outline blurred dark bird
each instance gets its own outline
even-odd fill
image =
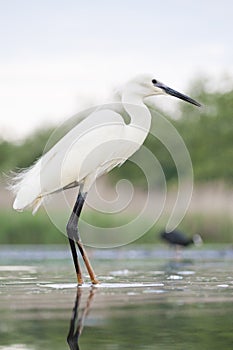
[[[173,245],[177,247],[186,247],[192,244],[199,245],[203,243],[201,236],[198,234],[196,234],[192,237],[191,238],[186,236],[185,234],[178,230],[174,230],[170,232],[168,232],[164,231],[160,233],[160,237],[171,245]]]

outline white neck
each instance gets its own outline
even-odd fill
[[[131,119],[130,123],[128,126],[139,129],[141,135],[141,139],[142,143],[143,143],[150,129],[151,123],[151,115],[149,110],[144,103],[142,98],[140,95],[129,93],[127,90],[122,92],[122,103],[124,108],[129,115]]]

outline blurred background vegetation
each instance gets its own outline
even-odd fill
[[[232,83],[227,80],[224,88],[212,85],[208,80],[203,79],[193,83],[188,93],[192,97],[203,104],[203,107],[199,110],[186,103],[180,104],[180,114],[178,119],[174,120],[167,117],[183,138],[190,154],[193,165],[195,186],[211,186],[213,194],[219,182],[229,194],[232,190],[233,178],[233,124],[232,120],[233,108],[233,92]],[[45,213],[41,210],[35,218],[29,213],[17,214],[2,201],[0,209],[0,220],[1,224],[0,243],[65,243],[66,239],[58,231],[49,220]],[[21,142],[11,142],[4,139],[4,134],[0,140],[0,167],[2,175],[2,189],[5,185],[6,178],[4,175],[13,170],[28,167],[42,154],[47,141],[52,131],[52,128],[38,130]],[[191,235],[200,232],[206,242],[220,242],[231,243],[233,236],[233,221],[231,214],[223,210],[218,213],[211,213],[211,207],[207,212],[189,212],[181,224],[181,228]],[[175,165],[169,153],[163,144],[150,135],[145,142],[145,146],[154,153],[162,166],[168,185],[177,182],[177,174]],[[110,181],[116,181],[123,178],[127,178],[140,188],[144,187],[143,173],[137,170],[132,162],[127,161],[124,165],[109,174]],[[164,223],[160,222],[138,241],[143,243],[158,242],[158,232],[164,228]],[[98,216],[98,213],[87,214],[84,215],[92,215],[98,226],[105,225],[103,216]],[[120,220],[117,224],[122,224]]]

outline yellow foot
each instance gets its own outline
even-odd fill
[[[81,276],[79,275],[77,275],[78,286],[81,286],[83,284],[83,280]]]
[[[99,284],[100,282],[95,278],[91,280],[92,284]]]

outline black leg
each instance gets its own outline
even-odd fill
[[[85,201],[86,195],[86,193],[82,194],[80,190],[78,197],[76,201],[71,215],[66,228],[71,248],[73,258],[76,271],[78,280],[78,284],[82,284],[82,277],[80,267],[78,263],[78,258],[74,242],[75,240],[77,244],[85,264],[89,274],[91,280],[93,284],[97,284],[99,282],[98,281],[95,276],[94,270],[92,268],[87,255],[81,242],[81,241],[78,230],[78,222],[81,212],[83,206]]]
[[[81,269],[79,264],[78,259],[77,253],[74,240],[70,238],[68,238],[69,240],[71,250],[74,264],[76,272],[78,283],[78,285],[82,285],[83,281]]]
[[[66,227],[68,237],[72,254],[74,264],[77,276],[78,284],[78,285],[82,285],[83,281],[82,276],[80,265],[79,265],[77,253],[75,245],[75,241],[79,240],[78,230],[77,229],[78,219],[81,212],[82,207],[84,203],[84,200],[80,192],[76,201],[71,215]]]
[[[68,238],[77,241],[81,240],[80,239],[78,231],[78,223],[79,217],[81,213],[82,208],[84,204],[86,196],[86,194],[82,195],[80,191],[77,198],[77,199],[73,208],[73,210],[66,227]]]

